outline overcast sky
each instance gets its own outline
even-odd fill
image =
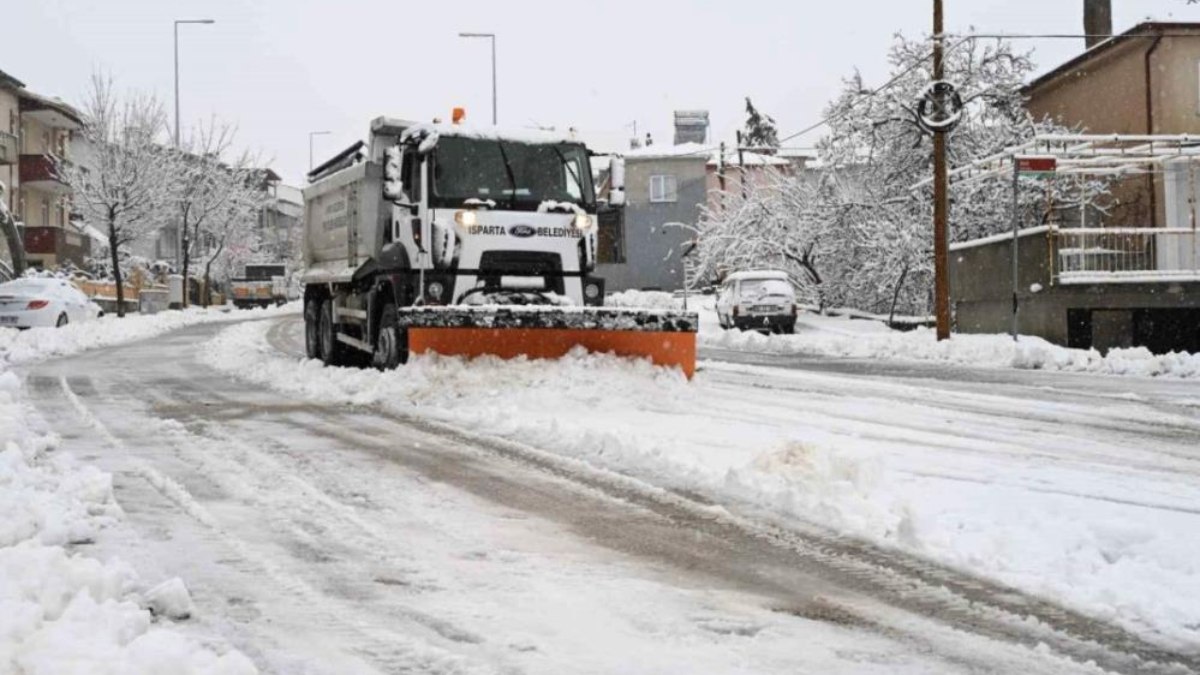
[[[497,32],[500,124],[576,126],[593,145],[615,145],[630,135],[635,119],[640,134],[649,130],[659,142],[670,142],[673,109],[710,109],[714,141],[730,137],[743,120],[743,96],[750,95],[761,109],[775,117],[783,134],[816,121],[844,77],[859,67],[870,85],[887,79],[886,51],[894,32],[917,35],[930,30],[932,0],[746,0],[715,2],[696,0],[443,0],[434,2],[342,0],[10,0],[4,7],[0,67],[35,91],[78,104],[96,67],[111,73],[122,87],[157,91],[171,113],[173,100],[172,21],[178,18],[212,18],[216,24],[180,26],[182,126],[214,116],[238,124],[240,144],[262,152],[286,181],[299,185],[308,164],[308,131],[329,130],[333,134],[316,138],[318,160],[364,136],[370,118],[379,115],[425,120],[465,105],[470,122],[489,123],[491,112],[490,53],[487,41],[458,38],[459,31]],[[946,0],[947,31],[961,32],[1081,32],[1083,0]],[[1114,0],[1114,29],[1121,32],[1146,17],[1200,21],[1200,7],[1177,0]],[[1082,40],[1027,40],[1042,71],[1082,50]],[[795,141],[810,146],[817,133]]]

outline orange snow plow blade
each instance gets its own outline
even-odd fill
[[[694,313],[649,310],[550,308],[534,307],[442,308],[427,307],[401,309],[401,322],[408,324],[408,346],[411,353],[435,352],[440,354],[473,357],[491,355],[506,359],[521,356],[529,358],[559,358],[578,345],[595,353],[613,353],[620,356],[650,359],[655,365],[680,368],[689,379],[693,377],[696,365],[696,328],[698,321]]]

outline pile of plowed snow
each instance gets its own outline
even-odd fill
[[[0,328],[0,364],[18,365],[57,356],[69,355],[96,348],[126,343],[155,336],[186,326],[204,323],[228,322],[300,312],[299,302],[279,307],[234,310],[227,307],[196,308],[145,315],[133,313],[121,318],[114,315],[107,315],[91,322],[73,323],[60,328],[36,328],[23,331],[11,328]]]
[[[104,674],[202,673],[208,675],[244,675],[258,672],[252,662],[232,648],[220,652],[172,629],[167,617],[187,618],[192,603],[181,581],[174,579],[152,588],[143,582],[129,566],[117,559],[101,561],[80,553],[122,514],[113,496],[111,477],[56,450],[56,438],[33,431],[27,422],[36,414],[22,402],[20,379],[0,365],[0,496],[0,672],[50,675],[55,673]]]
[[[80,675],[188,673],[199,675],[247,675],[259,672],[251,661],[236,650],[204,644],[172,628],[171,621],[187,619],[194,609],[183,581],[174,578],[152,585],[139,578],[134,570],[119,559],[99,560],[86,555],[87,547],[123,516],[114,496],[111,476],[58,450],[56,436],[42,432],[37,412],[23,401],[22,383],[10,365],[150,337],[188,324],[244,318],[248,315],[203,309],[75,324],[60,329],[0,330],[0,672],[34,675],[76,674]]]
[[[1023,336],[1017,341],[1006,335],[955,334],[951,339],[939,342],[933,329],[920,328],[907,332],[890,330],[878,322],[806,314],[799,317],[795,335],[770,335],[717,328],[704,322],[698,342],[703,347],[772,354],[825,356],[840,358],[937,362],[958,365],[1151,377],[1200,378],[1200,354],[1176,353],[1157,355],[1144,348],[1113,349],[1104,354],[1096,351],[1060,347],[1037,337]]]

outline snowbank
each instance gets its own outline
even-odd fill
[[[1137,471],[1120,465],[1127,446],[1079,440],[1059,448],[1038,447],[1048,439],[1043,432],[1025,432],[1024,412],[1014,410],[1012,429],[994,429],[996,417],[947,416],[943,409],[904,405],[914,394],[900,385],[886,397],[860,391],[839,392],[819,374],[710,363],[690,383],[679,373],[642,362],[576,351],[556,361],[462,359],[423,354],[395,372],[333,368],[283,355],[265,342],[268,325],[262,322],[231,327],[214,338],[199,357],[215,369],[316,402],[373,405],[504,438],[641,479],[655,485],[705,495],[719,504],[736,505],[803,527],[826,528],[925,556],[1050,597],[1138,630],[1188,644],[1200,644],[1200,547],[1193,534],[1200,524],[1200,494],[1174,470],[1151,470],[1155,462],[1176,461],[1139,457]],[[857,339],[888,329],[874,322],[853,322]],[[1145,511],[1145,494],[1166,504],[1162,510]],[[961,405],[968,395],[954,394],[948,405]]]
[[[151,337],[193,324],[236,321],[299,312],[299,303],[292,303],[279,307],[233,310],[227,307],[193,308],[177,311],[166,311],[150,315],[130,314],[123,318],[105,316],[93,322],[73,323],[61,328],[38,328],[22,331],[10,328],[0,328],[0,364],[18,365],[57,356],[72,355],[86,350],[130,342]]]
[[[671,293],[659,291],[650,291],[629,290],[607,295],[605,299],[605,306],[622,308],[657,309],[677,310],[682,308],[682,300],[674,297]]]
[[[220,652],[178,632],[158,620],[146,607],[160,607],[164,616],[181,618],[191,610],[191,602],[180,580],[167,581],[149,593],[132,568],[117,559],[102,561],[77,553],[123,515],[114,498],[111,476],[56,450],[58,438],[34,431],[35,411],[23,402],[21,381],[8,365],[153,335],[181,325],[225,318],[216,312],[195,311],[106,321],[60,329],[0,332],[0,672],[30,675],[82,675],[184,673],[199,675],[246,675],[258,672],[252,662],[236,650]]]
[[[929,361],[958,365],[1074,372],[1149,377],[1200,378],[1200,354],[1174,353],[1158,356],[1143,348],[1115,349],[1103,355],[1097,351],[1063,348],[1036,337],[1023,336],[1016,343],[1007,335],[957,334],[947,341],[937,342],[935,330],[921,327],[909,332],[893,331],[876,322],[807,314],[799,316],[796,335],[771,335],[722,329],[702,320],[698,346],[711,348],[788,355],[806,355],[861,359]]]

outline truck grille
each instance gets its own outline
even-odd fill
[[[501,276],[542,276],[546,281],[546,289],[559,294],[564,294],[563,279],[561,275],[562,267],[561,257],[556,253],[521,251],[489,251],[482,253],[480,263],[481,277],[488,286],[499,286]]]

